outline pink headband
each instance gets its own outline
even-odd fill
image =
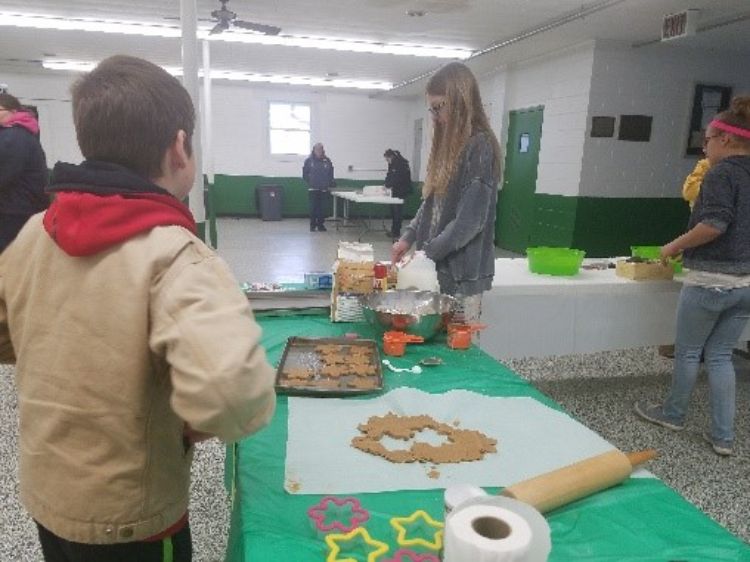
[[[714,119],[709,123],[709,127],[715,128],[741,137],[750,139],[750,130],[743,128],[730,125],[720,120]]]

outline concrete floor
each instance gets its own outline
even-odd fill
[[[671,370],[671,361],[659,357],[654,348],[641,348],[627,351],[552,358],[509,360],[506,364],[558,402],[572,415],[623,450],[633,450],[651,447],[659,449],[660,457],[649,465],[650,470],[715,520],[745,541],[750,540],[750,493],[747,488],[750,461],[750,361],[738,358],[737,427],[736,457],[720,458],[699,437],[707,422],[707,388],[704,375],[695,393],[686,431],[676,433],[642,422],[632,414],[633,401],[644,398],[659,399],[666,391]],[[306,219],[288,219],[278,222],[263,222],[256,219],[220,219],[219,224],[219,253],[227,260],[239,281],[288,282],[301,281],[305,272],[331,269],[339,239],[356,240],[358,229],[344,229],[338,232],[331,224],[327,233],[310,233]],[[16,402],[11,367],[0,367],[0,494],[0,562],[36,562],[41,560],[33,524],[18,503],[16,450],[17,438]],[[192,499],[190,509],[196,562],[217,562],[222,561],[228,527],[228,509],[223,486],[223,446],[215,441],[199,445],[193,471]],[[374,245],[377,260],[389,260],[391,240],[380,231],[367,233],[361,239]],[[498,249],[498,256],[513,255]]]

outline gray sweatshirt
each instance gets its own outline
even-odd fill
[[[722,160],[710,169],[703,180],[700,192],[689,221],[688,230],[700,223],[704,223],[721,231],[721,235],[709,243],[684,251],[684,263],[687,268],[697,270],[738,275],[750,275],[750,156],[731,156]]]
[[[447,294],[474,295],[490,289],[494,275],[494,237],[498,178],[493,175],[493,149],[489,135],[482,131],[471,136],[464,150],[457,172],[450,181],[445,195],[434,236],[429,235],[434,207],[434,194],[425,199],[401,238],[410,244],[416,243],[416,250],[424,250],[427,256],[436,262],[441,292]]]

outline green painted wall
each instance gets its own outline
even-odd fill
[[[630,245],[662,245],[685,231],[689,214],[688,204],[680,198],[619,198],[569,197],[557,195],[534,194],[533,227],[529,237],[528,247],[547,245],[551,246],[570,247],[585,250],[588,257],[605,257],[630,254]],[[503,203],[502,190],[499,196],[498,207]],[[500,239],[499,245],[504,248]]]
[[[282,217],[309,217],[309,206],[307,188],[302,179],[295,177],[233,176],[220,174],[215,176],[212,194],[216,216],[259,216],[255,196],[256,187],[262,185],[281,185],[283,189]],[[389,211],[384,205],[356,205],[351,208],[353,213],[375,217],[389,216]],[[359,180],[337,179],[337,189],[360,189],[366,185],[382,185],[382,178],[375,180]],[[421,184],[415,183],[415,189],[406,201],[404,212],[406,217],[412,217],[420,204]],[[332,202],[329,200],[329,213],[332,212]]]

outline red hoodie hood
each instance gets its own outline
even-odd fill
[[[39,135],[39,127],[37,119],[35,118],[29,113],[22,111],[16,111],[4,122],[2,126],[6,127],[19,126],[24,128],[35,135]]]
[[[46,212],[43,221],[45,229],[57,244],[68,254],[75,257],[90,256],[98,253],[158,226],[176,225],[184,227],[195,234],[196,228],[194,219],[188,208],[171,195],[152,193],[100,195],[83,192],[60,192]]]

